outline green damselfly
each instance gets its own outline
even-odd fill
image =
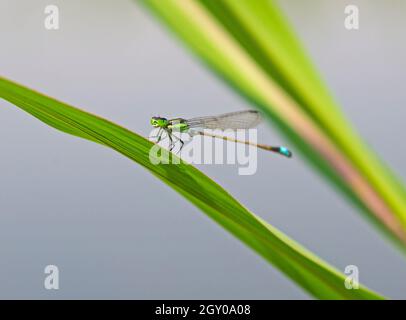
[[[183,148],[184,142],[180,137],[174,135],[174,132],[185,133],[189,134],[192,138],[195,135],[200,135],[223,139],[229,141],[251,145],[261,149],[277,153],[289,158],[292,156],[292,152],[287,148],[283,146],[272,146],[234,139],[226,136],[209,133],[204,129],[234,130],[255,128],[261,121],[261,118],[259,112],[251,110],[228,113],[216,116],[211,116],[188,119],[179,118],[169,119],[157,116],[151,118],[151,125],[156,128],[159,128],[157,135],[153,137],[157,138],[156,143],[160,143],[165,132],[170,142],[169,148],[170,152],[175,147],[175,143],[178,142],[181,144],[179,151]]]

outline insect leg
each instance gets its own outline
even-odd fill
[[[164,131],[162,128],[160,129],[161,131],[159,135],[156,143],[158,144],[161,140],[164,132]]]
[[[174,138],[181,143],[181,145],[179,149],[176,153],[178,154],[182,149],[184,145],[184,141],[180,138],[174,134],[172,134],[173,139]]]
[[[162,130],[164,129],[160,128],[159,129],[157,135],[151,136],[149,137],[152,138],[159,138],[162,134]]]
[[[184,145],[184,141],[181,139],[179,139],[179,141],[181,144],[181,145],[177,153],[180,153]]]
[[[169,139],[170,140],[169,151],[173,151],[171,150],[173,149],[175,145],[173,141],[173,137],[172,139],[173,136],[171,131],[167,129],[166,131]]]

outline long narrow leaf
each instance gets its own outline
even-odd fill
[[[275,124],[284,132],[287,137],[314,167],[322,173],[388,235],[404,250],[406,242],[406,192],[402,185],[365,145],[349,124],[319,78],[276,5],[270,0],[242,1],[228,0],[141,0],[144,4],[165,21],[192,50],[199,57],[223,79],[257,107]]]
[[[299,285],[317,298],[330,299],[381,299],[381,296],[362,286],[356,290],[347,290],[344,285],[345,277],[339,272],[251,212],[243,206],[221,187],[194,167],[183,162],[154,165],[150,159],[149,152],[153,144],[144,138],[104,119],[80,110],[31,90],[6,79],[0,77],[0,97],[8,101],[42,121],[55,128],[70,134],[96,142],[113,149],[141,165],[182,195],[223,227],[278,268]],[[173,155],[174,160],[181,160]]]

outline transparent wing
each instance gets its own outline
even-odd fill
[[[223,130],[230,129],[234,130],[241,129],[247,129],[252,128],[256,126],[261,122],[261,118],[259,112],[252,110],[248,110],[246,111],[242,111],[229,113],[216,116],[193,118],[186,121],[190,129],[191,128],[214,129],[219,129]]]

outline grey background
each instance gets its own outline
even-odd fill
[[[0,298],[205,298],[260,299],[309,298],[304,292],[181,197],[142,168],[107,148],[55,131],[4,101],[0,103]],[[60,9],[60,31],[48,31],[43,28],[45,0],[0,0],[0,71],[2,75],[76,106],[101,115],[144,135],[149,133],[149,117],[156,114],[189,117],[244,109],[249,106],[197,62],[147,13],[131,1],[62,1],[52,0]],[[406,94],[404,88],[406,47],[404,39],[406,1],[350,1],[360,7],[360,31],[350,32],[343,27],[345,1],[286,1],[279,1],[331,89],[358,130],[402,178],[406,179],[406,154],[404,150]],[[221,184],[246,206],[341,270],[353,263],[360,268],[360,280],[372,288],[394,298],[404,298],[406,286],[406,260],[340,196],[298,157],[289,162],[260,151],[257,175],[240,177],[235,166],[199,166],[202,170]],[[60,269],[60,291],[48,291],[43,288],[44,266],[55,263]],[[284,142],[272,128],[261,126],[260,141]]]

